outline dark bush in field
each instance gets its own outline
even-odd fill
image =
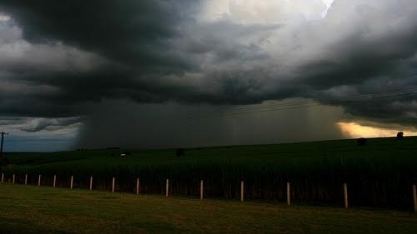
[[[404,138],[404,133],[403,132],[399,132],[398,131],[397,136],[396,138],[400,140]]]
[[[10,164],[8,157],[4,157],[4,159],[3,157],[0,163],[1,166],[6,166]]]
[[[365,138],[361,138],[357,139],[357,144],[361,146],[366,145],[367,141],[367,139]]]
[[[179,157],[184,155],[185,151],[183,148],[179,148],[177,149],[176,150],[176,156]]]

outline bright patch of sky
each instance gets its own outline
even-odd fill
[[[231,20],[237,23],[246,24],[267,24],[290,23],[317,20],[325,17],[334,0],[212,0],[214,1],[209,1],[203,6],[201,14],[201,20],[211,22],[221,20]]]
[[[10,16],[6,15],[0,14],[0,22],[5,21],[9,21],[11,19]]]
[[[401,129],[379,128],[378,127],[366,126],[353,122],[340,122],[336,124],[339,126],[337,127],[339,127],[344,135],[349,138],[369,137],[395,137],[400,130],[404,133],[404,136],[417,136],[417,130]]]
[[[327,15],[327,13],[334,1],[335,0],[322,0],[322,1],[326,6],[326,10],[321,13],[321,15],[324,19]]]

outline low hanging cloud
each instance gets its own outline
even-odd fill
[[[19,117],[0,117],[0,126],[7,126],[17,132],[23,133],[26,132],[34,132],[47,131],[51,132],[63,130],[70,128],[76,129],[76,128],[80,127],[81,117],[55,118],[41,118]]]
[[[36,132],[44,130],[47,130],[52,131],[60,129],[65,128],[72,125],[76,125],[80,122],[80,118],[75,117],[65,118],[52,119],[40,118],[32,119],[25,125],[21,128],[21,131],[30,132]]]
[[[243,0],[140,0],[85,0],[62,1],[44,0],[0,0],[0,113],[4,116],[59,118],[88,115],[93,116],[89,107],[97,107],[97,103],[105,103],[109,100],[126,100],[137,103],[161,103],[174,102],[186,105],[200,104],[219,105],[245,105],[292,98],[303,98],[324,104],[343,108],[348,116],[381,123],[391,123],[413,126],[417,124],[417,111],[414,105],[417,95],[417,6],[414,0],[329,0],[325,1]],[[41,129],[44,124],[33,125],[33,130]]]

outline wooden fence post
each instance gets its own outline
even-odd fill
[[[346,209],[349,207],[348,204],[348,195],[347,184],[345,183],[343,184],[344,196],[344,205]]]
[[[73,175],[71,175],[70,182],[70,189],[73,189],[73,179],[74,179]]]
[[[112,180],[112,192],[116,191],[115,190],[115,177],[113,177]]]
[[[204,194],[204,183],[202,179],[200,182],[200,200],[203,200]]]
[[[54,175],[53,180],[53,188],[57,187],[56,186],[56,175]]]
[[[1,180],[1,182],[4,182],[4,173],[2,173]]]
[[[417,212],[417,190],[416,185],[413,185],[413,197],[414,207],[414,211]]]
[[[169,179],[166,179],[166,197],[170,196],[169,195]]]
[[[16,183],[15,182],[15,174],[13,174],[12,177],[12,184]]]
[[[291,187],[289,182],[287,182],[287,205],[290,206],[291,204]]]
[[[136,183],[136,194],[139,195],[140,193],[140,180],[141,179],[137,178]]]
[[[42,185],[41,184],[41,174],[39,174],[38,179],[38,186]]]
[[[28,181],[28,176],[29,175],[25,174],[25,180],[24,184],[27,185]]]
[[[243,203],[244,199],[244,181],[241,181],[241,194],[240,199]]]
[[[90,182],[89,189],[91,192],[93,185],[93,176],[90,176]]]

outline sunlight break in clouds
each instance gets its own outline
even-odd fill
[[[406,130],[406,131],[394,129],[383,128],[379,128],[368,126],[364,126],[354,122],[341,122],[337,123],[338,126],[344,135],[349,138],[370,137],[395,137],[399,131],[403,132],[405,136],[417,136],[417,131]]]

